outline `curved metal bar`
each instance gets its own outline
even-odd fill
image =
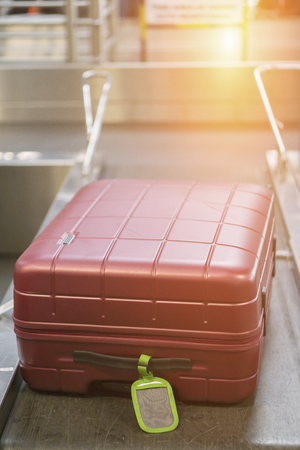
[[[277,142],[279,150],[279,155],[282,161],[285,165],[286,161],[286,149],[284,144],[279,130],[279,126],[282,127],[280,122],[275,118],[265,89],[264,85],[261,78],[261,73],[265,71],[274,70],[300,70],[300,63],[275,63],[273,64],[264,64],[257,67],[254,71],[254,75],[262,98],[269,120]]]
[[[86,129],[88,144],[82,168],[82,175],[86,176],[90,173],[92,158],[96,148],[101,133],[105,109],[109,90],[112,83],[112,76],[109,72],[90,70],[83,73],[83,96],[85,112]],[[93,120],[92,105],[91,98],[90,85],[88,80],[93,77],[101,77],[105,79],[96,113],[95,120]]]

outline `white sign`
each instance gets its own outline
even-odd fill
[[[244,12],[244,0],[145,0],[146,16],[147,25],[229,25],[242,24]]]

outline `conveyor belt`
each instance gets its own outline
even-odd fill
[[[92,397],[41,394],[30,390],[22,384],[1,439],[1,449],[48,449],[75,448],[94,449],[98,448],[115,449],[196,449],[203,448],[226,449],[269,449],[300,448],[299,424],[300,420],[300,351],[300,298],[293,272],[293,261],[289,259],[290,249],[285,225],[278,206],[277,217],[278,249],[285,257],[277,260],[277,274],[274,280],[271,308],[259,382],[255,394],[245,401],[235,406],[203,405],[178,403],[180,426],[176,431],[160,436],[147,435],[139,429],[134,414],[131,400],[114,394],[106,396],[99,391]],[[127,127],[110,126],[103,129],[101,145],[105,150],[105,167],[101,177],[195,178],[206,180],[233,180],[269,185],[271,180],[264,152],[273,145],[272,132],[267,129],[212,127],[203,131],[191,126],[185,129],[180,127],[135,126]],[[286,137],[291,147],[297,146],[298,130],[285,130]],[[76,127],[66,126],[64,132],[69,134],[69,143],[76,149]],[[51,131],[55,137],[55,126]],[[54,144],[58,146],[60,137]]]

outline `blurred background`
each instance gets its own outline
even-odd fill
[[[300,21],[300,7],[299,0],[252,0],[232,2],[247,8],[241,21],[229,16],[224,20],[216,21],[208,11],[201,10],[201,15],[190,20],[177,17],[178,23],[172,15],[162,20],[156,14],[150,25],[145,13],[149,16],[154,12],[149,0],[144,3],[140,0],[90,0],[65,0],[0,0],[0,61],[95,61],[133,62],[141,60],[141,41],[147,40],[146,61],[240,61],[241,55],[245,59],[254,61],[267,60],[288,60],[299,59]],[[167,2],[169,8],[172,8],[172,2]],[[244,56],[243,45],[246,47]]]

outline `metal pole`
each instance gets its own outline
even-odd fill
[[[119,14],[118,8],[118,4],[117,0],[110,0],[111,2],[111,8],[109,18],[110,40],[111,38],[112,43],[109,50],[110,61],[115,61],[116,59],[116,38],[117,22]]]
[[[242,59],[243,61],[247,61],[248,57],[248,11],[248,4],[247,0],[244,0],[243,16],[242,31],[243,36],[242,53]]]
[[[94,58],[97,58],[101,56],[102,49],[101,40],[101,32],[100,28],[102,24],[101,22],[100,9],[100,1],[102,0],[92,0],[91,5],[91,16],[93,21],[92,36],[92,54]]]
[[[66,3],[67,28],[68,50],[68,56],[67,58],[68,62],[76,62],[77,60],[76,38],[75,33],[75,13],[74,4],[73,0],[67,0]]]
[[[140,0],[139,3],[139,12],[140,32],[140,39],[141,47],[140,58],[141,62],[143,62],[147,61],[147,34],[146,13],[146,8],[144,2],[144,0]]]

